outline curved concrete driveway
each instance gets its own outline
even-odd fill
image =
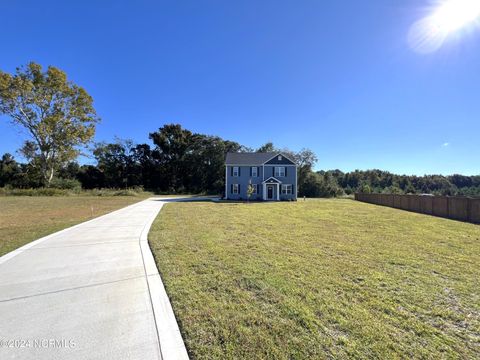
[[[147,242],[148,229],[165,202],[158,199],[148,199],[33,242],[0,258],[0,359],[166,359],[184,359],[188,357],[169,302],[165,292]]]

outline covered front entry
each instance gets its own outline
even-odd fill
[[[263,200],[271,201],[280,200],[280,186],[281,182],[277,179],[273,177],[270,177],[270,178],[264,181],[263,184]]]

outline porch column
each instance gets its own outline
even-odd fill
[[[277,201],[281,200],[280,199],[280,186],[282,185],[278,184],[277,185]]]

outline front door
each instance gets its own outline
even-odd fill
[[[272,200],[274,196],[273,193],[274,195],[274,189],[273,185],[267,185],[267,198],[268,200]]]

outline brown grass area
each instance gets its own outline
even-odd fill
[[[9,196],[0,198],[0,256],[9,252],[29,242],[54,232],[115,210],[142,200],[142,198],[130,196],[89,196],[41,197]]]

